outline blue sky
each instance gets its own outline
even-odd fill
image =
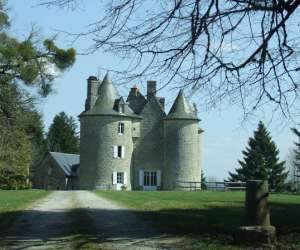
[[[228,172],[238,167],[237,160],[241,158],[241,152],[245,147],[248,139],[256,128],[259,120],[262,120],[267,126],[279,148],[281,159],[284,160],[288,152],[293,146],[293,142],[294,138],[289,128],[296,125],[291,123],[284,121],[277,116],[278,120],[272,118],[269,110],[265,109],[265,114],[261,113],[259,117],[252,117],[250,121],[243,122],[243,115],[238,106],[230,107],[220,106],[216,109],[212,110],[208,110],[204,107],[198,106],[199,114],[201,121],[200,126],[204,131],[202,140],[203,156],[202,163],[205,174],[208,178],[214,177],[220,180],[228,176]],[[85,1],[86,5],[82,5],[79,9],[72,11],[64,9],[37,7],[38,0],[9,0],[10,14],[12,21],[11,33],[20,38],[24,38],[33,25],[40,30],[43,37],[51,36],[58,34],[57,41],[59,46],[66,47],[71,46],[71,38],[59,31],[76,32],[86,29],[88,24],[96,20],[97,15],[103,11],[99,5],[99,1],[93,0]],[[38,107],[44,116],[45,127],[47,128],[55,115],[61,111],[65,111],[69,115],[76,117],[83,110],[86,93],[86,79],[91,75],[104,75],[106,72],[98,70],[101,68],[118,68],[122,69],[122,63],[108,55],[99,51],[91,55],[79,56],[73,68],[55,81],[55,89],[54,93],[45,99],[41,100]],[[167,112],[178,91],[168,88],[164,88],[158,95],[166,97]],[[86,39],[72,45],[79,51],[91,45],[91,41]],[[133,82],[128,85],[137,84],[145,94],[145,83]],[[129,90],[124,86],[120,86],[120,93],[125,96]]]

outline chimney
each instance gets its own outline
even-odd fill
[[[137,86],[138,85],[134,85],[131,89],[129,95],[138,96],[139,90]]]
[[[147,98],[148,100],[151,99],[151,98],[156,96],[156,81],[147,81]]]
[[[85,104],[85,111],[89,110],[92,108],[96,101],[98,96],[99,81],[97,77],[93,76],[90,76],[87,80],[87,96]]]

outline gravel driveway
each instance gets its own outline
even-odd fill
[[[166,249],[157,246],[157,239],[159,237],[152,228],[147,225],[131,211],[112,202],[98,196],[92,192],[86,191],[56,191],[45,198],[27,208],[22,212],[5,232],[0,232],[0,249],[124,249],[128,250],[135,249]]]

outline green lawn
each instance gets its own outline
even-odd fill
[[[51,192],[47,191],[39,190],[12,190],[8,191],[4,190],[0,190],[0,217],[2,213],[10,211],[15,211],[21,209],[34,201],[47,195]]]
[[[113,200],[133,209],[136,213],[163,233],[167,233],[182,236],[188,236],[191,241],[206,241],[219,245],[231,245],[233,240],[232,235],[235,229],[244,224],[244,192],[212,192],[208,191],[202,192],[169,192],[165,191],[155,192],[141,192],[137,191],[129,192],[98,191],[97,195]],[[278,245],[287,245],[300,249],[300,195],[276,194],[271,194],[269,198],[271,211],[271,222],[277,229],[279,242]]]

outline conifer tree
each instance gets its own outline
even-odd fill
[[[77,126],[74,119],[72,117],[68,117],[64,112],[60,113],[54,117],[53,122],[50,127],[47,136],[48,149],[51,151],[61,152],[66,153],[78,153],[79,151],[79,139],[76,132]]]
[[[279,151],[276,146],[269,133],[262,122],[259,122],[258,128],[254,132],[254,136],[249,138],[248,145],[245,150],[242,151],[243,156],[244,154],[243,160],[239,160],[240,168],[235,169],[236,173],[229,172],[230,177],[228,181],[244,181],[254,179],[268,180],[269,184],[271,190],[279,191],[283,189],[285,180],[287,176],[288,172],[285,172],[284,161],[279,162]]]

